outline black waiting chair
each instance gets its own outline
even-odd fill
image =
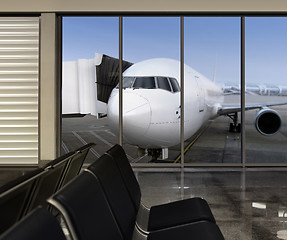
[[[8,183],[0,188],[0,234],[2,233],[22,218],[27,208],[33,189],[38,177],[44,173],[43,169],[37,169],[30,172]]]
[[[96,239],[101,240],[111,239],[116,240],[172,240],[176,239],[181,240],[220,240],[224,239],[217,225],[211,222],[203,221],[152,232],[145,235],[136,228],[135,221],[135,216],[129,213],[128,215],[114,213],[120,211],[125,211],[125,209],[116,210],[110,204],[102,187],[100,182],[94,174],[90,171],[84,171],[54,195],[47,201],[61,212],[67,225],[73,239],[84,240]],[[126,199],[120,199],[121,196],[117,196],[118,201],[122,201]],[[116,192],[118,193],[123,189],[120,189]]]
[[[66,238],[57,219],[46,210],[42,208],[37,208],[26,216],[20,221],[0,236],[0,240],[31,240],[35,239],[48,240],[66,240]]]
[[[42,168],[39,168],[24,175],[8,183],[0,188],[0,234],[3,232],[28,213],[35,208],[40,205],[47,207],[46,199],[49,197],[79,173],[90,148],[94,146],[94,143],[90,143],[72,152],[66,154],[50,162]]]
[[[141,190],[136,178],[125,153],[123,149],[120,145],[116,145],[106,152],[109,155],[112,161],[108,161],[100,164],[106,165],[105,167],[104,173],[111,171],[113,165],[116,165],[121,175],[121,179],[116,180],[115,177],[112,177],[116,186],[117,182],[123,181],[134,206],[138,213],[137,222],[138,226],[144,231],[148,231],[148,232],[162,229],[178,225],[201,221],[207,221],[215,223],[215,220],[207,202],[201,198],[192,198],[176,201],[170,203],[153,206],[150,209],[141,204]],[[102,176],[107,178],[111,178],[103,175],[95,165],[100,165],[96,162],[88,168],[95,172],[96,169],[96,175]],[[112,180],[105,179],[105,181],[111,182]]]
[[[26,214],[33,209],[39,205],[44,206],[42,207],[47,207],[47,201],[46,203],[47,198],[51,196],[73,178],[78,175],[82,167],[84,161],[91,147],[95,145],[94,143],[90,143],[72,152],[66,154],[48,163],[44,168],[44,173],[37,180],[36,185],[34,189],[33,194],[31,194],[31,199],[28,208],[25,213]]]
[[[116,240],[123,240],[123,239],[117,225],[107,201],[96,178],[88,172],[83,172],[57,192],[55,195],[48,199],[48,202],[58,210],[64,218],[72,239],[85,240],[90,240],[94,239],[103,240],[111,239]]]
[[[105,194],[120,228],[125,240],[126,239],[131,239],[136,221],[137,212],[133,205],[132,201],[127,190],[116,165],[117,164],[113,164],[113,160],[108,155],[104,154],[87,168],[85,171],[89,171],[92,175],[93,173],[99,181]],[[126,219],[126,221],[122,221],[122,219]]]
[[[89,143],[80,148],[79,148],[75,151],[76,153],[76,155],[70,160],[65,173],[63,177],[62,181],[58,189],[59,189],[66,184],[73,178],[78,175],[82,167],[88,153],[90,149],[94,146],[95,146],[95,143]]]
[[[43,174],[37,178],[36,184],[30,197],[31,197],[29,204],[24,214],[25,216],[29,212],[35,208],[40,205],[46,208],[48,205],[46,199],[55,193],[59,189],[63,176],[70,161],[76,156],[76,152],[71,152],[64,155],[52,161],[45,166]]]

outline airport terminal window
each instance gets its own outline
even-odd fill
[[[103,144],[102,140],[114,144],[118,143],[118,136],[112,132],[108,125],[107,112],[107,101],[105,102],[105,98],[118,82],[117,76],[118,72],[119,54],[119,17],[96,17],[63,17],[62,47],[63,51],[62,56],[63,61],[62,66],[62,104],[61,153],[63,154],[76,149],[86,143],[92,142],[96,143],[96,147],[89,152],[86,162],[90,163],[106,152],[111,146]]]
[[[277,134],[268,137],[259,135],[254,126],[254,118],[259,110],[246,111],[245,123],[240,122],[240,112],[234,115],[218,117],[211,121],[207,121],[198,132],[185,132],[185,166],[212,164],[241,164],[241,133],[237,131],[239,127],[238,123],[245,124],[246,134],[246,163],[286,163],[287,159],[285,150],[287,131],[286,121],[287,117],[286,105],[271,107],[281,115],[282,125]],[[241,41],[240,30],[241,17],[184,17],[184,55],[185,59],[184,63],[210,80],[220,86],[225,94],[222,104],[240,106],[240,45]],[[246,17],[245,27],[246,45],[246,105],[250,99],[255,103],[259,98],[263,98],[259,102],[286,102],[286,96],[284,96],[286,69],[287,60],[283,54],[286,50],[287,34],[287,18],[264,18]],[[135,64],[151,58],[168,58],[180,61],[180,17],[123,17],[123,61],[128,61]],[[99,55],[94,58],[94,52],[98,51],[102,54],[107,54],[118,61],[118,42],[106,44],[108,40],[118,39],[118,17],[112,18],[95,17],[100,21],[87,24],[87,30],[97,29],[94,33],[89,32],[86,37],[86,42],[92,46],[91,56],[77,58],[72,55],[68,58],[69,53],[67,49],[78,50],[77,54],[82,53],[87,45],[77,38],[82,38],[83,34],[77,34],[76,38],[70,35],[76,33],[75,29],[83,31],[85,25],[79,26],[74,19],[65,18],[63,22],[68,23],[72,20],[71,24],[63,26],[64,52],[64,72],[71,80],[78,77],[89,78],[94,75]],[[124,122],[122,132],[124,141],[123,145],[128,154],[131,163],[179,163],[181,151],[177,140],[175,145],[168,147],[168,153],[164,153],[164,149],[152,152],[153,149],[137,149],[132,143],[135,139],[133,135],[135,131],[142,131],[139,138],[142,142],[142,138],[150,126],[150,120],[156,116],[169,116],[170,108],[174,119],[160,122],[159,126],[169,123],[174,123],[173,127],[177,133],[172,136],[180,136],[181,107],[179,94],[170,94],[174,99],[169,102],[168,112],[153,111],[138,118],[127,129]],[[78,103],[69,113],[74,113],[78,111],[84,115],[83,120],[90,124],[88,128],[75,123],[80,119],[73,119],[63,118],[62,144],[70,151],[71,139],[75,141],[78,148],[79,142],[92,141],[105,146],[97,154],[98,148],[92,153],[99,156],[113,144],[118,143],[118,133],[111,128],[106,117],[100,118],[87,110],[87,104]],[[172,79],[173,73],[160,73],[156,74],[142,73],[136,75],[142,77],[123,77],[123,88],[148,89],[162,89],[174,93],[182,91],[179,85],[180,77]],[[196,104],[190,105],[189,99],[191,86],[185,81],[184,130],[199,123],[192,116],[192,109],[196,109],[197,113],[203,114],[209,110],[208,100],[218,98],[216,88],[204,89],[206,86],[195,78],[197,89],[196,96],[198,97]],[[132,109],[136,114],[129,114],[133,117],[140,114],[142,110],[148,112],[152,106],[161,107],[162,101],[158,101],[151,105],[145,104],[145,100],[138,95],[135,102],[141,103],[141,108],[134,108],[132,97],[137,96],[129,91],[124,91],[129,94],[123,94],[123,115],[126,109]],[[68,104],[90,94],[83,90],[83,85],[75,81],[74,86],[79,86],[73,90],[80,96],[73,98],[68,98]],[[107,104],[97,101],[96,106],[103,116],[106,116]],[[135,124],[138,119],[145,120],[146,125],[141,123],[140,128]],[[160,132],[155,128],[153,131],[160,142]],[[126,130],[131,130],[130,142],[125,134]],[[114,96],[118,105],[119,91],[115,91]],[[94,109],[94,101],[89,99],[90,109]],[[91,35],[95,35],[97,40],[103,39],[95,44]],[[253,82],[264,78],[268,79],[264,82]],[[236,127],[234,133],[230,127],[233,123]],[[72,44],[67,42],[74,39],[78,42]],[[82,74],[78,74],[77,69],[83,69]],[[86,69],[92,70],[86,77]],[[205,93],[207,98],[198,98]],[[280,25],[270,24],[282,21]],[[70,126],[77,126],[70,132]],[[113,69],[112,74],[116,73],[118,69]],[[63,109],[70,110],[64,104]],[[158,154],[157,160],[152,158]],[[66,92],[71,92],[67,87]],[[164,154],[169,156],[164,158]]]
[[[154,89],[155,89],[155,81],[154,77],[137,77],[134,82],[132,87],[135,88]]]
[[[158,88],[169,91],[171,91],[171,89],[168,79],[165,77],[157,77],[157,82]]]
[[[176,158],[180,153],[180,148],[176,147],[162,150],[161,145],[167,143],[166,139],[172,130],[171,136],[178,142],[180,134],[180,120],[179,116],[180,94],[169,94],[173,92],[169,77],[177,77],[180,67],[179,61],[180,57],[180,17],[169,16],[167,17],[142,16],[130,17],[123,17],[123,59],[134,63],[133,69],[123,75],[130,76],[132,71],[136,78],[132,88],[141,88],[143,91],[124,91],[122,100],[123,104],[123,147],[129,154],[130,158],[130,162],[137,165],[154,163],[161,164],[167,163],[177,165]],[[173,60],[174,65],[170,64],[167,70],[161,63],[167,60]],[[173,100],[164,99],[168,94]],[[173,125],[171,130],[168,124],[171,121]],[[163,116],[168,116],[171,115],[169,120]],[[127,127],[127,122],[133,123]],[[134,146],[141,146],[139,148]],[[142,67],[138,66],[142,64]]]
[[[246,43],[246,103],[258,104],[287,102],[287,97],[281,94],[280,95],[279,86],[286,86],[287,64],[287,58],[286,54],[287,48],[286,42],[287,42],[287,17],[246,17],[245,21],[246,25],[245,29]],[[246,145],[246,162],[255,164],[270,163],[287,163],[287,154],[286,150],[287,140],[287,127],[286,123],[287,115],[287,104],[283,105],[276,105],[260,109],[245,111]],[[267,124],[271,118],[272,120],[271,124]]]
[[[194,128],[196,122],[194,116],[198,114],[198,116],[203,115],[209,111],[208,107],[216,103],[224,105],[233,104],[240,108],[240,94],[237,93],[223,96],[220,86],[231,82],[235,86],[240,85],[240,17],[186,17],[185,22],[185,64],[200,74],[193,74],[194,78],[194,85],[197,99],[191,107],[189,97],[191,94],[188,84],[188,80],[191,81],[187,73],[185,76],[185,137],[186,152],[184,158],[185,164],[202,163],[210,164],[219,163],[241,163],[241,151],[240,132],[235,133],[226,131],[233,120],[226,116],[215,117],[212,121],[208,121],[201,125],[201,130]],[[190,134],[187,130],[191,131],[195,129],[198,132]],[[192,113],[192,109],[196,109],[197,111]],[[237,119],[240,121],[240,115]]]

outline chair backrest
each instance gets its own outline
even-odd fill
[[[19,222],[9,229],[2,235],[0,236],[0,240],[29,240],[34,239],[49,240],[53,239],[62,240],[67,240],[63,232],[57,219],[53,216],[46,210],[42,208],[37,208],[25,217]]]
[[[37,169],[32,171],[21,177],[14,180],[5,185],[0,188],[0,234],[6,230],[10,227],[22,217],[28,206],[33,189],[38,177],[43,173],[43,169]]]
[[[38,178],[35,185],[34,190],[31,194],[31,199],[29,203],[29,205],[25,213],[24,212],[25,215],[32,210],[38,206],[41,205],[46,208],[48,205],[46,201],[50,196],[54,194],[57,190],[61,181],[63,174],[68,163],[68,162],[65,158],[64,160],[59,162],[56,164],[49,167],[45,168],[44,173],[40,176]]]
[[[123,149],[120,145],[116,145],[107,151],[108,156],[109,155],[113,158],[117,165],[119,169],[125,184],[133,201],[133,202],[137,209],[139,209],[141,200],[141,190],[132,168],[125,153]]]
[[[137,210],[133,204],[119,170],[116,164],[112,158],[108,155],[104,154],[87,168],[86,171],[89,171],[96,175],[106,195],[108,201],[110,205],[118,224],[125,239],[131,239],[135,224],[137,214]]]
[[[60,211],[64,218],[73,239],[86,240],[90,240],[94,239],[103,240],[111,239],[116,240],[123,240],[122,236],[108,203],[104,193],[96,177],[87,171],[81,173],[50,198],[47,201]]]
[[[43,168],[45,169],[53,167],[64,161],[68,161],[71,157],[75,155],[76,153],[75,151],[71,151],[71,152],[65,154],[51,161],[48,161],[50,162],[46,164]]]
[[[80,171],[88,153],[90,149],[91,148],[96,145],[94,143],[90,143],[76,150],[76,155],[72,157],[68,165],[60,186],[61,187],[68,183],[69,181],[79,174]]]

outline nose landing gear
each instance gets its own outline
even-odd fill
[[[156,162],[157,160],[160,156],[162,152],[162,149],[148,149],[148,155],[152,157],[151,161],[149,162]]]
[[[238,123],[238,114],[236,111],[235,113],[229,114],[226,115],[234,122],[232,123],[230,123],[229,130],[229,132],[238,133],[242,132],[241,131],[241,125],[242,124]]]

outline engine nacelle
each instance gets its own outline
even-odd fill
[[[255,126],[258,132],[266,136],[271,136],[277,133],[279,130],[281,126],[281,122],[282,122],[280,115],[276,111],[269,108],[263,108],[256,114],[255,121]]]

